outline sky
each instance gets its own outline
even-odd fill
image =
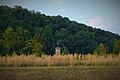
[[[68,17],[70,20],[77,21],[77,22],[86,24],[86,25],[102,29],[103,30],[110,31],[114,33],[118,33],[120,36],[120,0],[0,0],[0,5],[7,5],[11,7],[14,7],[15,5],[19,5],[30,10],[33,10],[38,11],[42,13],[47,15],[54,16],[60,15],[64,17]]]

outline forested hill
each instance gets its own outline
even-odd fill
[[[7,6],[0,6],[0,54],[2,55],[11,54],[14,52],[16,52],[18,54],[22,53],[26,54],[27,53],[31,54],[35,53],[42,54],[42,53],[49,54],[53,55],[54,53],[55,48],[57,45],[58,42],[59,44],[58,46],[62,47],[62,52],[64,52],[64,54],[71,53],[79,53],[77,54],[83,53],[87,54],[88,53],[93,53],[94,51],[100,43],[103,43],[105,47],[106,46],[109,53],[111,53],[113,49],[113,45],[114,41],[119,40],[120,40],[120,36],[116,34],[106,31],[100,29],[96,29],[81,23],[79,23],[75,21],[70,21],[69,18],[60,16],[61,15],[55,16],[47,16],[44,14],[42,14],[33,10],[29,10],[20,6],[16,6],[12,8]]]

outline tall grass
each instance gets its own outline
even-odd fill
[[[33,66],[42,66],[40,67],[45,66],[120,66],[120,55],[112,57],[114,56],[110,55],[104,56],[91,55],[89,54],[84,56],[86,57],[82,58],[80,57],[82,56],[75,54],[73,55],[71,54],[67,55],[61,55],[57,56],[59,55],[50,56],[46,55],[42,55],[41,57],[36,57],[35,55],[31,55],[25,56],[27,55],[22,55],[16,56],[18,55],[9,56],[1,57],[0,55],[0,66],[7,67],[18,67]]]
[[[85,65],[87,65],[90,66],[88,65],[93,66],[120,66],[120,55],[116,56],[110,55],[101,56],[93,55],[86,55],[85,59],[83,61],[82,59],[82,63]]]

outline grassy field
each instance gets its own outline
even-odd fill
[[[100,66],[102,67],[98,66],[78,66],[76,67],[0,67],[0,80],[120,80],[120,67],[116,66],[118,67],[112,66],[113,67],[109,66]]]
[[[92,55],[88,54],[87,56],[86,54],[84,58],[84,55],[82,59],[81,56],[76,54],[73,55],[71,54],[67,55],[61,55],[57,56],[55,55],[53,56],[45,55],[41,57],[37,57],[34,55],[22,55],[6,56],[0,56],[0,67],[27,67],[25,66],[30,67],[46,67],[61,66],[120,66],[120,55],[112,57],[114,56],[110,55],[102,56]]]

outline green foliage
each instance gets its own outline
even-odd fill
[[[114,45],[113,52],[116,56],[117,55],[120,53],[120,40],[116,40],[115,42],[114,40]]]
[[[63,56],[65,54],[69,54],[69,49],[68,51],[67,47],[64,47],[62,51]]]
[[[15,51],[12,53],[12,56],[16,56],[17,55]]]
[[[13,27],[8,27],[6,31],[3,33],[4,43],[4,48],[6,49],[6,53],[12,53],[13,50],[16,43],[16,38],[17,40],[16,35],[13,29],[11,28]]]
[[[106,45],[109,52],[110,53],[111,53],[113,48],[113,42],[116,40],[120,40],[120,36],[118,34],[114,34],[110,32],[99,29],[96,29],[81,23],[77,23],[76,21],[70,21],[67,17],[63,17],[59,15],[57,16],[47,16],[44,14],[39,13],[41,12],[30,11],[25,8],[23,8],[20,6],[16,6],[12,8],[11,8],[7,6],[0,6],[0,50],[0,55],[6,55],[7,52],[11,56],[14,51],[18,54],[22,53],[26,54],[30,53],[31,54],[36,53],[40,56],[44,53],[46,54],[53,55],[55,51],[55,47],[57,46],[57,42],[59,42],[59,48],[60,46],[64,54],[71,53],[75,53],[80,54],[80,53],[84,54],[93,53],[95,48],[97,47],[99,43],[107,44]],[[119,48],[114,47],[114,52],[117,53]]]
[[[43,48],[42,44],[38,43],[35,43],[33,47],[32,52],[35,53],[39,54],[40,57],[42,54],[42,46]]]
[[[106,44],[100,43],[98,47],[95,49],[94,54],[101,55],[106,55],[107,53],[107,49],[105,45]]]
[[[33,54],[37,57],[41,56],[40,55],[40,54],[36,52]]]
[[[24,51],[27,52],[31,53],[35,53],[36,56],[41,56],[43,52],[43,47],[41,39],[41,36],[40,35],[36,35],[30,40],[29,40],[25,46]]]
[[[20,27],[17,27],[15,31],[12,27],[8,27],[4,33],[3,32],[4,46],[3,46],[5,50],[6,48],[6,53],[9,53],[10,55],[15,51],[17,51],[19,54],[26,43],[25,42],[28,38],[29,40],[28,35],[28,30],[24,29]]]

